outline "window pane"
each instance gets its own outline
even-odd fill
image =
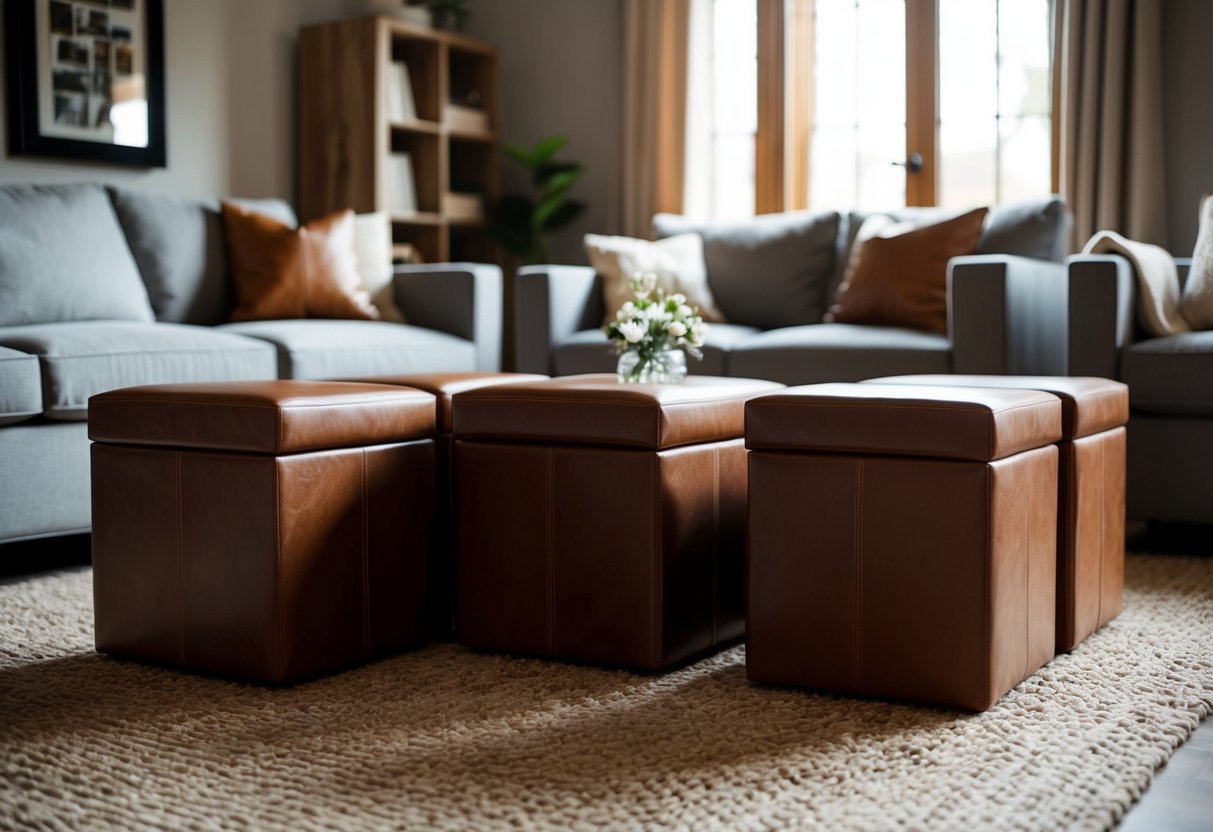
[[[999,5],[999,92],[1000,110],[1003,115],[1048,115],[1050,111],[1049,42],[1049,0],[1002,0]]]
[[[755,132],[757,125],[757,15],[756,0],[715,0],[714,10],[713,59],[715,127],[717,131],[737,132],[744,131]]]
[[[814,82],[814,123],[826,127],[854,126],[855,120],[856,74],[856,18],[853,0],[820,0],[815,3]]]
[[[815,210],[849,210],[857,206],[857,184],[855,154],[857,142],[856,129],[848,127],[830,127],[814,129],[810,153],[811,172],[809,184],[809,206]]]
[[[861,210],[888,210],[905,204],[906,178],[905,168],[893,165],[892,161],[904,156],[905,136],[903,123],[886,126],[863,126],[858,132],[857,188],[859,193],[852,206]]]
[[[996,0],[939,0],[939,75],[940,117],[943,124],[959,119],[993,118],[996,112],[996,76],[997,36]]]
[[[1051,150],[1050,119],[1046,116],[1029,116],[1021,118],[1003,118],[1000,123],[1002,147],[1000,157],[1000,202],[1011,202],[1039,196],[1049,193],[1051,188],[1051,179],[1049,162]]]
[[[902,125],[905,121],[905,15],[904,0],[860,0],[858,7],[858,64],[857,69],[858,87],[857,94],[858,122],[861,127],[880,123],[891,126]],[[892,159],[900,159],[905,153],[899,149]]]
[[[715,140],[714,157],[714,194],[713,217],[721,219],[739,219],[753,216],[755,211],[754,160],[755,145],[753,133],[730,134],[718,133]]]
[[[942,206],[959,208],[974,205],[989,205],[996,201],[997,139],[997,123],[993,118],[985,119],[955,119],[943,122],[940,131],[940,177],[937,203]],[[1047,153],[1045,159],[1047,176]]]
[[[905,171],[891,164],[905,157],[905,0],[818,0],[814,5],[814,108],[810,146],[809,206],[816,210],[887,209],[905,204]]]

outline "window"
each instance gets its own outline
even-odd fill
[[[755,203],[755,142],[757,127],[757,0],[692,0],[689,44],[687,177],[684,209],[688,214],[725,219],[753,216]]]
[[[761,211],[801,208],[844,210],[914,205],[964,206],[1012,201],[1050,193],[1054,180],[1050,85],[1053,0],[692,0],[691,60],[688,129],[687,213],[733,218]]]

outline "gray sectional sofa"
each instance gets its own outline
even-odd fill
[[[690,361],[691,373],[770,379],[788,384],[859,380],[875,376],[914,373],[1061,373],[1064,360],[1065,258],[1070,219],[1062,200],[1053,198],[994,207],[990,212],[975,254],[952,259],[949,270],[949,325],[947,335],[896,328],[822,322],[842,277],[863,213],[792,213],[761,216],[741,223],[698,223],[673,215],[658,215],[654,224],[658,238],[695,230],[702,234],[709,286],[729,323],[710,325],[703,361]],[[520,371],[559,374],[613,371],[617,359],[601,329],[604,313],[600,280],[590,267],[547,265],[522,268],[515,277],[515,360]],[[887,212],[897,220],[945,215],[936,209],[908,208]]]
[[[85,531],[90,528],[89,449],[86,427],[88,397],[103,391],[140,384],[249,379],[358,377],[419,371],[497,370],[500,365],[502,272],[495,265],[457,264],[399,268],[394,278],[395,296],[409,323],[332,320],[296,320],[225,323],[232,304],[218,201],[184,199],[98,185],[0,187],[0,542]],[[276,199],[242,203],[294,225],[291,206]]]

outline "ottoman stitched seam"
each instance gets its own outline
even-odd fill
[[[555,655],[554,635],[555,631],[555,558],[554,544],[555,530],[555,505],[556,493],[554,487],[554,448],[549,447],[546,451],[545,498],[547,513],[545,528],[545,617],[547,650],[549,655]]]
[[[1025,591],[1024,599],[1025,623],[1025,652],[1023,670],[1020,681],[1028,676],[1030,669],[1032,651],[1031,632],[1032,626],[1030,577],[1031,579],[1031,561],[1034,525],[1033,500],[1033,491],[1031,477],[1029,477],[1029,485],[1027,497],[1028,520],[1025,540],[1024,563]]]
[[[852,625],[853,646],[853,684],[857,692],[863,693],[862,660],[862,551],[863,544],[862,527],[862,506],[864,461],[860,458],[856,463],[856,476],[854,492],[854,540],[853,557],[854,605]]]
[[[281,497],[281,488],[279,462],[275,459],[274,470],[275,551],[276,569],[274,587],[275,593],[276,635],[274,652],[274,666],[277,677],[281,679],[285,673],[283,590]]]
[[[983,649],[984,679],[980,682],[984,692],[984,703],[990,702],[994,683],[992,676],[993,666],[993,656],[991,610],[991,595],[993,590],[991,577],[994,541],[993,525],[994,499],[993,467],[988,462],[985,467],[986,473],[986,530],[985,551],[983,561]]]
[[[370,569],[369,558],[368,453],[367,449],[363,448],[361,455],[362,493],[361,498],[362,520],[361,562],[362,570],[362,628],[363,654],[367,658],[371,653]]]
[[[184,556],[183,533],[182,454],[179,450],[175,455],[176,497],[176,503],[177,515],[176,520],[178,559],[178,624],[177,629],[179,662],[186,666],[184,630]]]

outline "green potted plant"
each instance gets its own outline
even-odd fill
[[[585,172],[583,166],[578,162],[556,160],[554,155],[569,142],[568,136],[554,135],[541,140],[531,149],[510,145],[504,147],[505,155],[531,172],[532,193],[507,195],[490,211],[488,231],[507,253],[520,259],[524,265],[548,262],[548,236],[578,217],[586,208],[583,202],[569,198],[569,191]]]

